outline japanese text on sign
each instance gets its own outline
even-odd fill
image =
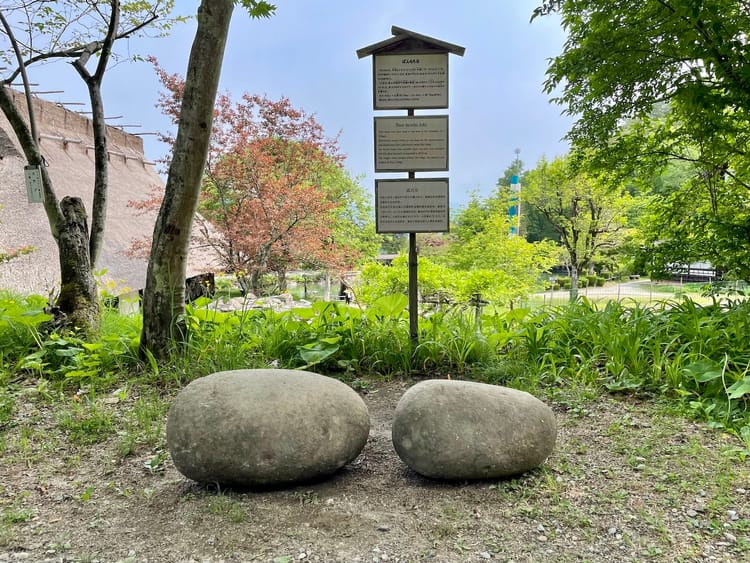
[[[383,54],[374,56],[374,109],[448,108],[448,56],[446,52],[437,54]]]
[[[411,180],[376,180],[376,229],[379,233],[448,232],[449,226],[448,180],[443,178],[438,179]]]

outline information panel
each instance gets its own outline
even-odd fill
[[[448,232],[449,228],[449,187],[447,178],[433,178],[429,179],[379,180],[375,180],[376,226],[376,232],[382,233]]]
[[[380,117],[374,118],[375,172],[444,171],[448,171],[448,116],[438,116]]]
[[[448,53],[421,54],[409,53],[407,54],[375,54],[373,58],[374,110],[389,109],[448,108]]]

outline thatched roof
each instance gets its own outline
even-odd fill
[[[22,292],[47,294],[59,286],[59,262],[56,245],[51,235],[47,218],[41,203],[28,204],[24,175],[25,159],[8,121],[0,113],[0,250],[30,245],[38,249],[32,253],[0,265],[0,288]],[[108,128],[109,158],[109,190],[103,252],[96,270],[106,270],[104,281],[115,285],[116,293],[145,286],[146,261],[126,257],[124,253],[134,239],[152,236],[156,212],[140,215],[127,206],[128,201],[147,199],[153,186],[163,186],[163,181],[143,153],[142,139],[112,126]],[[60,200],[66,195],[81,197],[90,213],[94,181],[94,152],[91,120],[60,105],[35,98],[35,109],[41,147],[55,191]],[[191,249],[188,267],[188,275],[217,269],[207,253]],[[25,109],[25,101],[21,93],[14,93],[16,103]]]

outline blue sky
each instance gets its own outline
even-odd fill
[[[548,58],[560,52],[565,37],[556,18],[544,18],[529,24],[530,13],[538,2],[526,0],[466,0],[462,2],[439,0],[381,0],[372,3],[349,0],[276,0],[277,14],[269,20],[251,20],[241,8],[236,9],[226,51],[220,88],[238,98],[245,92],[288,97],[293,105],[315,115],[331,137],[340,131],[340,145],[347,158],[346,165],[353,176],[363,176],[362,185],[371,190],[374,184],[371,58],[358,59],[355,50],[391,37],[391,26],[397,26],[465,47],[464,57],[450,56],[450,186],[452,206],[461,206],[473,189],[487,195],[515,156],[514,149],[519,148],[526,167],[532,167],[543,154],[550,157],[565,153],[568,145],[561,140],[571,123],[541,90]],[[104,85],[106,116],[124,115],[109,124],[141,124],[130,132],[165,131],[170,125],[155,106],[160,86],[149,63],[123,63],[110,70]],[[184,74],[195,26],[195,21],[177,26],[169,37],[158,39],[136,38],[121,45],[120,52],[155,56],[168,71]],[[65,93],[42,96],[53,101],[82,102],[88,100],[81,81],[67,64],[41,66],[32,73],[32,80],[45,89],[63,89]],[[146,156],[155,160],[166,150],[153,136],[144,136]],[[199,2],[177,1],[178,10],[191,14]]]

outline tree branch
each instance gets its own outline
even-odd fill
[[[104,45],[104,40],[89,43],[85,45],[80,45],[57,51],[39,54],[29,58],[23,62],[23,67],[28,67],[41,61],[58,58],[80,58],[87,54],[86,59],[83,64],[87,61],[89,57],[102,49]],[[114,36],[112,43],[120,39],[129,37],[154,22],[160,16],[155,12],[151,12],[150,16],[138,24],[127,30]],[[18,67],[1,83],[6,84],[11,84],[18,76],[21,72],[21,66]]]

